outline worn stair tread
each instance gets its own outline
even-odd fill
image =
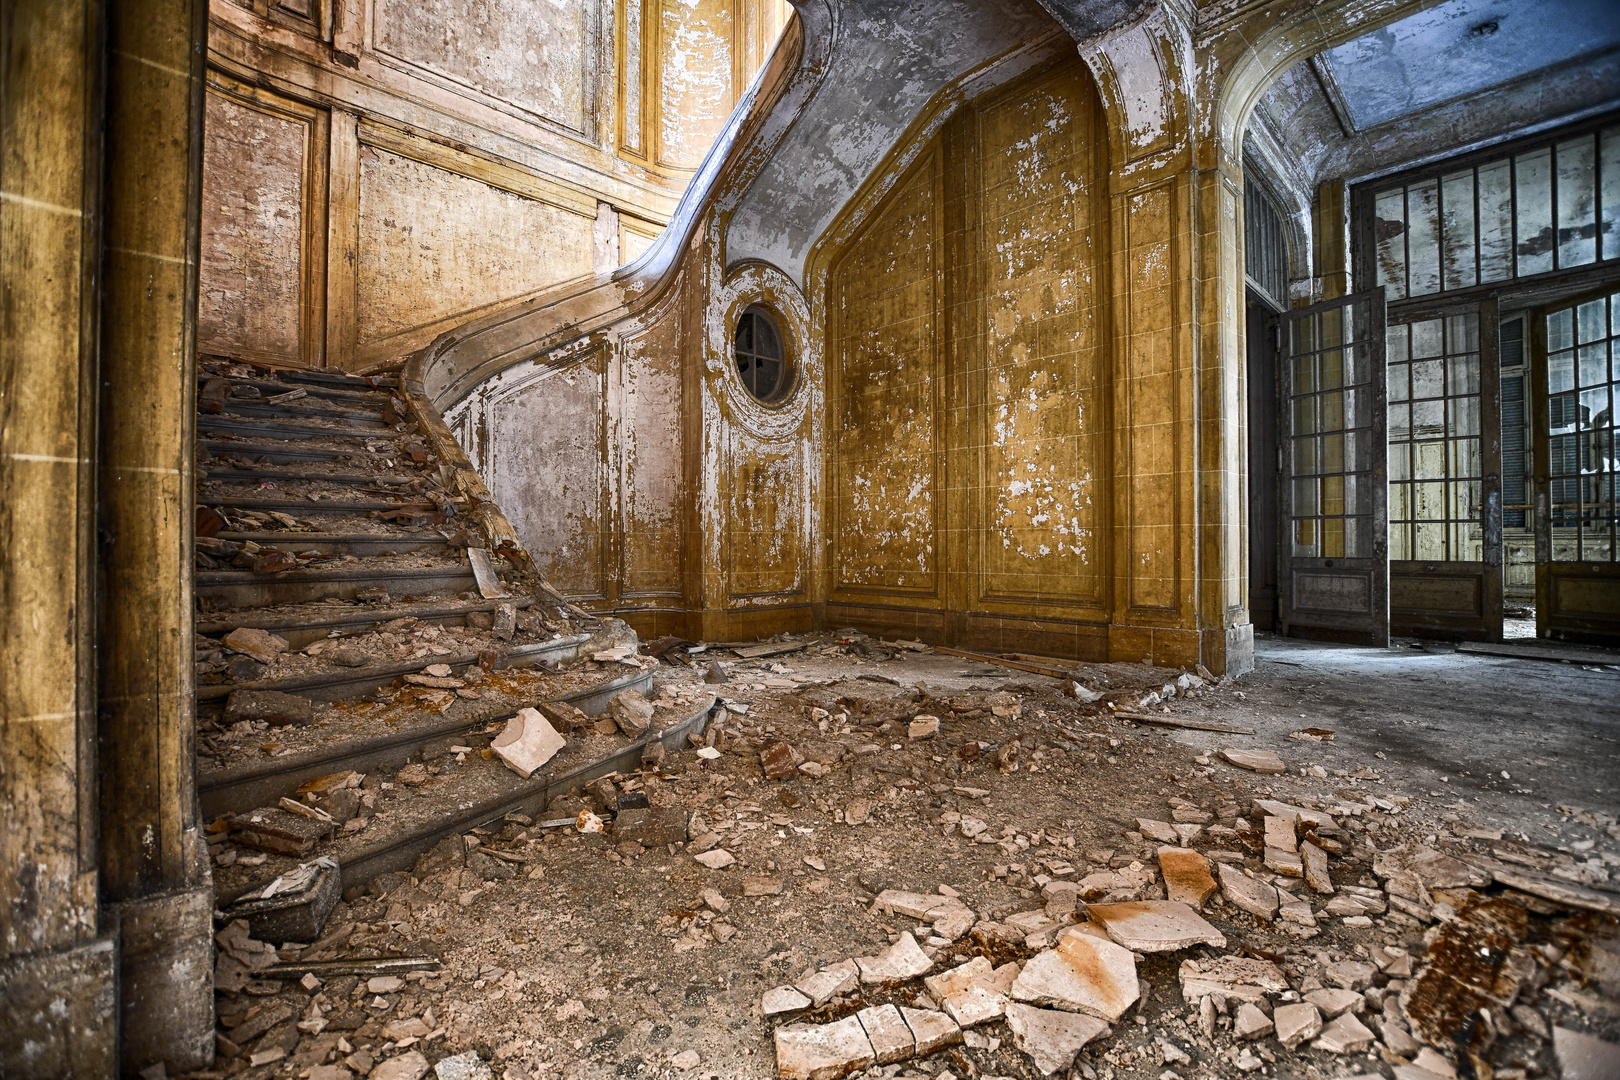
[[[281,422],[275,420],[239,418],[229,414],[209,415],[200,413],[198,425],[200,431],[236,433],[278,440],[341,439],[367,440],[393,434],[392,429],[328,426],[321,426],[305,422],[301,423]]]
[[[305,469],[291,470],[265,466],[208,465],[202,468],[199,480],[208,481],[240,480],[245,481],[307,481],[354,485],[404,486],[425,478],[423,474],[382,471],[376,474],[353,472],[340,472],[326,473]]]
[[[296,676],[240,682],[197,682],[196,697],[199,704],[224,701],[235,690],[271,690],[328,701],[342,699],[321,694],[350,686],[365,686],[369,689],[385,684],[402,675],[418,673],[430,665],[445,664],[456,670],[464,670],[478,664],[479,652],[465,649],[444,654],[423,656],[409,660],[395,661],[358,668],[331,667]],[[509,664],[536,663],[556,657],[571,658],[581,645],[589,640],[589,634],[573,634],[542,641],[505,647],[505,659]]]
[[[408,869],[418,858],[445,837],[463,833],[516,811],[537,812],[556,795],[581,788],[596,777],[637,768],[644,746],[657,739],[669,749],[679,748],[687,733],[700,729],[714,707],[712,695],[666,729],[632,741],[619,736],[577,735],[547,765],[525,780],[495,759],[485,761],[479,754],[470,754],[449,773],[420,788],[399,787],[380,793],[378,813],[366,829],[346,836],[340,832],[302,860],[273,854],[258,867],[229,866],[215,868],[216,897],[222,906],[318,855],[332,855],[342,868],[344,888],[361,885],[383,872]]]
[[[438,512],[437,507],[427,501],[371,499],[367,500],[344,500],[323,498],[319,500],[280,498],[238,495],[199,494],[198,501],[202,504],[252,510],[275,510],[284,512],[361,513],[379,510],[396,511],[419,509],[423,512]]]
[[[300,552],[312,550],[335,554],[381,555],[387,552],[418,552],[428,549],[448,549],[452,547],[452,540],[439,533],[424,530],[420,533],[310,532],[286,529],[258,531],[225,531],[215,534],[214,539],[238,542],[250,542],[260,546]]]
[[[379,431],[390,431],[394,428],[386,422],[380,412],[369,410],[305,404],[309,399],[305,398],[283,403],[273,403],[263,399],[231,397],[226,399],[223,412],[205,415],[255,417],[269,419],[329,418],[375,425]]]
[[[509,720],[519,709],[545,702],[568,703],[590,716],[605,714],[609,700],[628,689],[651,692],[653,671],[618,673],[579,669],[553,673],[530,668],[494,673],[480,686],[497,688],[478,701],[458,700],[454,709],[443,713],[400,705],[363,712],[342,705],[324,709],[315,727],[271,730],[228,742],[223,734],[199,742],[198,785],[208,814],[272,804],[278,797],[295,795],[297,787],[308,780],[348,770],[365,772],[389,762],[397,766],[430,745],[443,752],[445,739]],[[276,747],[273,757],[260,752],[265,742]]]
[[[260,379],[216,373],[200,372],[197,381],[199,389],[212,379],[224,378],[233,386],[252,386],[267,396],[284,393],[297,389],[306,389],[307,399],[362,403],[373,408],[380,408],[390,396],[388,389],[378,388],[373,389],[345,388],[315,384],[291,384],[269,379]]]
[[[500,605],[510,603],[521,611],[534,603],[530,597],[515,597],[510,599],[459,600],[452,603],[441,601],[359,605],[305,604],[239,609],[228,612],[212,612],[206,620],[200,618],[194,625],[195,632],[207,635],[221,635],[242,627],[250,627],[269,631],[326,629],[380,624],[400,618],[412,617],[424,622],[463,616],[468,613],[484,611],[493,612]]]
[[[369,460],[375,456],[363,448],[314,446],[290,442],[256,442],[249,440],[232,438],[228,439],[200,439],[200,443],[214,456],[279,457],[284,459],[311,462],[353,457]]]

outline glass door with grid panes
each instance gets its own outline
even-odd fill
[[[1502,524],[1498,330],[1494,300],[1392,315],[1386,330],[1389,500],[1390,602],[1393,632],[1499,642],[1502,636]]]
[[[1384,339],[1385,305],[1382,287],[1284,313],[1279,377],[1282,478],[1280,487],[1279,610],[1283,633],[1386,646],[1389,638],[1389,585],[1386,469]]]
[[[1616,402],[1620,389],[1620,289],[1545,309],[1537,322],[1539,363],[1534,366],[1536,443],[1539,451],[1534,457],[1537,530],[1537,636],[1614,643],[1620,639],[1620,518],[1617,514],[1616,473],[1620,471],[1615,425]]]

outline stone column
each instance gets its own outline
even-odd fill
[[[116,928],[103,926],[97,904],[94,586],[96,340],[99,182],[100,4],[91,0],[0,0],[0,293],[6,299],[0,323],[0,823],[0,1077],[108,1077],[116,1072]]]
[[[99,460],[101,851],[102,900],[121,930],[121,1067],[131,1072],[161,1061],[176,1071],[205,1065],[213,1059],[212,887],[195,795],[192,615],[192,522],[194,514],[195,342],[201,163],[205,0],[136,0],[107,7],[106,175]]]

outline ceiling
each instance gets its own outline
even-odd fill
[[[1615,0],[1450,0],[1320,54],[1350,115],[1344,118],[1354,129],[1363,130],[1579,57],[1620,45],[1620,23]]]

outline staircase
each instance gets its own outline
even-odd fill
[[[222,908],[323,857],[329,860],[291,904],[314,931],[339,894],[386,872],[408,869],[439,841],[511,815],[534,817],[555,797],[609,773],[637,769],[652,741],[673,748],[706,720],[714,699],[673,703],[648,735],[632,740],[593,720],[626,688],[652,696],[653,668],[640,666],[634,632],[616,619],[597,619],[571,606],[528,570],[526,556],[510,542],[493,549],[478,521],[491,511],[448,483],[461,463],[440,461],[423,415],[432,405],[409,402],[397,374],[358,377],[264,366],[205,356],[199,363],[195,617],[198,796],[209,833],[218,902]],[[539,706],[569,744],[528,779],[508,768],[487,747],[518,709]]]

